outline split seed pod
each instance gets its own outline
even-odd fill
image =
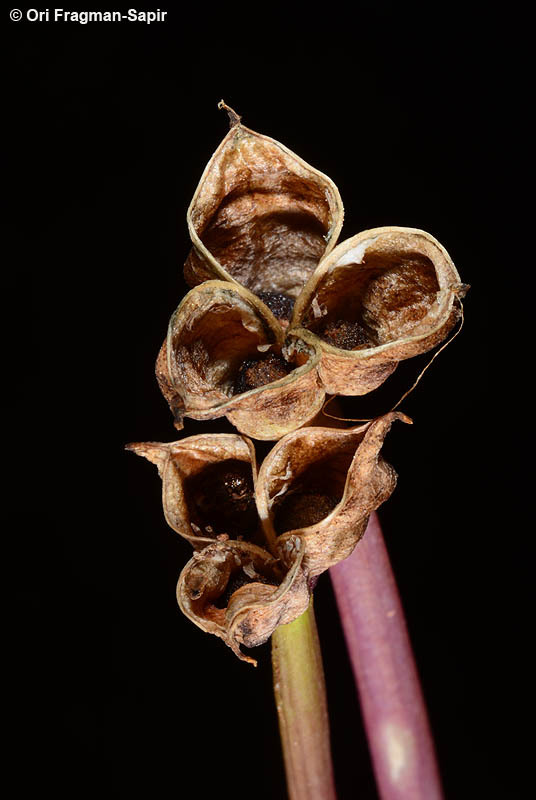
[[[428,351],[444,340],[461,315],[458,299],[466,290],[449,255],[435,238],[421,230],[398,227],[382,227],[362,232],[338,245],[318,267],[297,300],[291,324],[293,333],[318,348],[322,354],[319,373],[326,391],[333,394],[362,395],[376,388],[393,372],[399,361]]]
[[[290,538],[284,551],[285,559],[276,559],[265,550],[244,542],[218,541],[195,553],[182,572],[177,585],[177,597],[180,608],[186,616],[202,629],[221,638],[239,658],[256,665],[256,661],[242,652],[239,646],[254,647],[266,642],[278,625],[293,621],[307,609],[310,597],[306,579],[301,565],[305,548],[298,537]]]
[[[165,519],[170,527],[193,545],[194,549],[200,549],[215,541],[218,535],[225,535],[233,539],[243,538],[251,542],[259,540],[260,526],[255,504],[256,461],[254,448],[250,439],[234,434],[210,434],[194,436],[170,443],[151,442],[133,443],[127,446],[128,450],[146,458],[157,466],[162,482],[162,502]]]
[[[266,305],[253,294],[239,285],[220,281],[209,281],[189,291],[171,318],[166,342],[157,361],[157,379],[175,416],[175,427],[182,429],[184,415],[200,420],[226,416],[241,432],[258,439],[273,440],[310,421],[321,409],[325,394],[320,384],[317,369],[319,354],[315,346],[301,341],[298,337],[285,336],[282,328]]]
[[[395,471],[381,456],[380,452],[387,433],[395,419],[411,424],[411,419],[399,412],[392,412],[365,425],[348,429],[320,428],[303,428],[286,436],[275,445],[262,464],[257,483],[257,504],[267,538],[274,552],[298,535],[305,544],[304,570],[313,578],[350,555],[366,528],[369,515],[389,497],[395,488],[397,476]]]
[[[337,187],[327,176],[312,167],[277,141],[244,127],[237,115],[232,113],[232,126],[207,165],[188,210],[187,221],[193,247],[185,266],[185,278],[192,287],[208,279],[221,279],[239,283],[259,295],[281,295],[295,299],[323,256],[329,252],[336,242],[342,225],[343,207]]]

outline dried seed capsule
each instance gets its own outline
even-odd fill
[[[204,547],[219,535],[225,534],[232,539],[242,538],[249,542],[262,541],[260,526],[255,504],[254,492],[256,477],[255,453],[252,442],[244,437],[232,434],[209,434],[189,437],[175,442],[165,443],[151,442],[130,444],[126,448],[154,462],[158,467],[163,485],[162,499],[165,518],[170,527],[189,541],[195,548]]]
[[[380,453],[383,442],[394,420],[410,421],[403,413],[392,412],[365,425],[348,429],[321,428],[306,427],[287,435],[276,444],[262,464],[256,486],[256,502],[266,535],[274,553],[290,537],[299,536],[305,543],[304,568],[309,577],[315,577],[350,554],[365,530],[370,513],[389,497],[396,484],[396,474],[393,468],[382,459]]]
[[[343,207],[337,187],[327,176],[312,167],[277,141],[246,128],[235,114],[231,129],[209,161],[188,210],[187,220],[193,248],[185,264],[185,278],[191,286],[213,278],[238,282],[256,294],[295,298],[320,261],[334,247],[342,225]],[[286,309],[283,317],[288,319]]]
[[[366,394],[381,384],[394,370],[399,361],[430,350],[445,338],[460,316],[458,298],[464,291],[458,274],[447,252],[430,234],[413,228],[385,227],[363,232],[341,243],[321,263],[296,301],[290,328],[293,333],[319,348],[322,354],[318,371],[326,391],[331,394],[354,395]]]
[[[302,569],[303,545],[297,537],[290,537],[280,559],[276,559],[265,550],[243,542],[216,542],[195,553],[182,572],[177,587],[177,598],[181,610],[200,628],[221,638],[240,659],[256,664],[255,660],[243,653],[239,646],[254,647],[266,641],[278,625],[293,621],[305,611],[309,603],[309,593],[306,577]]]
[[[318,361],[317,350],[289,334],[285,343],[284,332],[271,312],[255,295],[238,285],[217,281],[208,281],[189,292],[171,319],[166,342],[158,358],[156,371],[160,386],[174,413],[176,428],[181,429],[184,415],[200,420],[226,416],[241,432],[259,439],[277,439],[289,431],[309,422],[322,407],[324,396],[315,368]]]

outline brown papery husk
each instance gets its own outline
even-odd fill
[[[363,395],[378,387],[394,370],[400,361],[430,350],[444,340],[460,316],[459,297],[463,290],[457,270],[445,249],[434,237],[422,230],[390,226],[364,231],[338,245],[321,263],[304,288],[295,305],[290,329],[303,340],[318,347],[322,354],[318,372],[328,394]],[[321,335],[321,326],[327,319],[348,318],[356,315],[369,333],[369,344],[347,351],[325,341]]]
[[[209,467],[235,461],[244,463],[251,469],[253,490],[256,483],[256,463],[254,446],[250,440],[236,434],[203,434],[168,443],[152,442],[130,443],[126,448],[146,458],[157,466],[162,482],[162,500],[165,519],[169,526],[197,549],[201,549],[214,541],[216,535],[209,535],[200,526],[192,527],[193,517],[188,495],[188,482],[199,476]],[[235,531],[231,530],[226,532],[231,539],[237,538]],[[255,535],[255,530],[251,530],[251,535]]]
[[[338,189],[328,177],[312,167],[276,140],[257,133],[243,126],[235,115],[234,124],[211,158],[202,176],[187,213],[188,227],[193,246],[186,262],[184,272],[187,281],[192,287],[211,278],[235,281],[255,292],[276,292],[295,298],[320,261],[336,244],[342,224],[344,212]]]
[[[320,357],[315,347],[291,336],[284,345],[284,331],[264,303],[242,286],[221,281],[209,281],[188,292],[169,322],[167,338],[157,360],[156,373],[160,387],[174,414],[176,428],[182,430],[184,416],[204,420],[226,416],[240,432],[257,439],[274,440],[310,421],[323,405],[324,395],[316,369]],[[233,381],[240,364],[248,358],[266,352],[267,345],[286,356],[287,361],[295,368],[287,376],[241,394],[233,394]]]
[[[304,547],[298,536],[290,540],[279,561],[264,549],[248,543],[220,540],[195,553],[182,571],[177,586],[177,599],[182,612],[201,629],[222,639],[240,659],[256,665],[256,661],[242,652],[239,646],[254,647],[265,642],[278,625],[293,621],[307,609],[310,595],[305,574],[302,567]],[[234,571],[240,570],[245,565],[250,565],[259,573],[270,576],[278,585],[269,585],[254,581],[238,589],[231,595],[226,608],[218,608],[215,604],[224,592]]]
[[[364,532],[370,513],[376,509],[390,496],[396,485],[396,471],[379,455],[384,440],[394,420],[412,423],[407,416],[399,412],[391,412],[367,424],[347,429],[321,428],[306,427],[289,434],[276,444],[260,468],[257,483],[257,506],[266,535],[274,552],[285,546],[288,539],[299,535],[305,546],[304,569],[311,579],[349,556]],[[286,494],[299,488],[307,490],[306,476],[314,473],[318,469],[317,479],[312,485],[313,491],[329,493],[331,487],[338,484],[340,497],[339,502],[327,516],[316,524],[278,533],[274,526],[274,511]]]

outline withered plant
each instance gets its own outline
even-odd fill
[[[338,244],[344,208],[336,184],[278,142],[243,126],[238,115],[221,101],[230,118],[230,129],[207,165],[186,215],[192,246],[183,270],[191,289],[173,313],[156,365],[157,381],[173,413],[175,428],[182,430],[184,416],[202,421],[226,416],[239,433],[194,435],[174,441],[133,443],[126,447],[156,464],[162,483],[163,512],[169,526],[192,545],[193,552],[178,578],[177,599],[182,612],[201,629],[222,639],[242,661],[257,663],[243,648],[252,648],[272,638],[274,685],[290,797],[294,800],[328,800],[335,797],[321,655],[312,606],[312,593],[321,573],[330,570],[360,694],[380,797],[431,800],[442,797],[432,742],[400,604],[375,511],[394,491],[397,475],[380,453],[393,421],[412,422],[405,414],[395,410],[350,428],[321,414],[328,397],[366,395],[381,385],[404,359],[429,351],[444,341],[462,316],[461,298],[466,290],[447,252],[435,238],[422,230],[390,226],[364,231]],[[254,439],[275,443],[258,467]]]

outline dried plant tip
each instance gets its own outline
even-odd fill
[[[234,386],[234,394],[240,394],[265,385],[285,377],[292,371],[292,367],[282,358],[270,352],[269,354],[252,359],[248,359],[240,365],[237,377]]]
[[[240,123],[241,116],[236,113],[232,108],[225,103],[223,99],[218,102],[218,109],[226,111],[228,115],[230,128],[232,128]]]

